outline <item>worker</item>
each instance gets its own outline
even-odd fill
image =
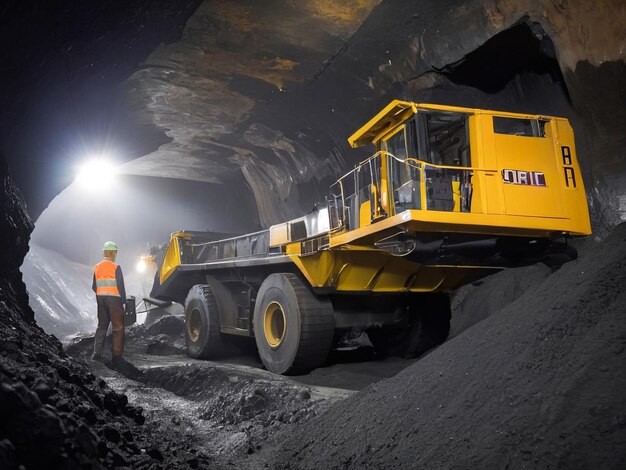
[[[103,260],[95,266],[94,271],[92,288],[96,294],[98,322],[94,340],[94,349],[92,359],[102,361],[102,351],[109,324],[112,323],[112,362],[114,366],[123,364],[122,356],[124,345],[124,319],[125,311],[124,306],[126,299],[125,286],[121,267],[115,263],[118,252],[118,247],[113,241],[107,241],[103,247]]]

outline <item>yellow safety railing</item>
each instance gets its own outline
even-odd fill
[[[347,208],[347,200],[352,197],[358,194],[359,190],[357,186],[354,180],[349,184],[355,184],[354,193],[346,195],[344,180],[354,175],[367,165],[371,165],[372,160],[385,156],[391,158],[397,162],[405,164],[418,171],[420,175],[418,179],[411,179],[419,184],[420,192],[420,206],[422,209],[427,207],[426,202],[426,171],[431,169],[448,170],[464,172],[498,173],[497,169],[468,166],[441,165],[410,157],[402,159],[387,151],[380,150],[363,160],[354,168],[339,178],[333,186],[339,185],[340,190],[339,194],[334,194],[335,198],[340,198],[342,203],[342,208]],[[340,225],[332,227],[334,229],[342,228],[346,225],[342,218],[343,214],[339,217],[340,221]],[[379,184],[381,181],[374,181],[374,174],[370,173],[370,184]],[[393,194],[395,187],[391,187],[393,183],[389,183],[389,193]],[[382,167],[379,162],[377,168]],[[378,174],[380,178],[380,171]]]

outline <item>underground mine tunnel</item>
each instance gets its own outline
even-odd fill
[[[0,468],[273,468],[278,469],[359,468],[625,468],[626,462],[625,350],[626,211],[626,66],[626,6],[618,0],[520,1],[280,0],[221,0],[62,2],[27,1],[0,6],[3,70],[0,92],[0,229],[2,243],[0,289]]]

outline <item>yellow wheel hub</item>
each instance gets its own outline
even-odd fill
[[[189,337],[194,344],[199,339],[201,332],[201,318],[200,311],[196,308],[191,311],[188,317],[187,322],[187,328]]]
[[[264,332],[267,343],[273,348],[277,348],[282,342],[285,336],[286,328],[286,318],[282,306],[276,302],[272,302],[265,308],[264,319]]]

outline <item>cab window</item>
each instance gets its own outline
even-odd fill
[[[526,119],[493,116],[493,124],[494,132],[498,134],[504,134],[528,137],[545,137],[545,125],[547,121],[535,119]]]
[[[427,143],[425,151],[424,160],[436,165],[453,166],[470,166],[469,141],[468,125],[467,124],[468,118],[467,114],[450,112],[430,112],[420,114],[426,132],[425,139]]]
[[[387,152],[391,153],[393,155],[397,158],[401,160],[405,160],[407,156],[407,151],[405,138],[404,125],[400,130],[386,141]]]

